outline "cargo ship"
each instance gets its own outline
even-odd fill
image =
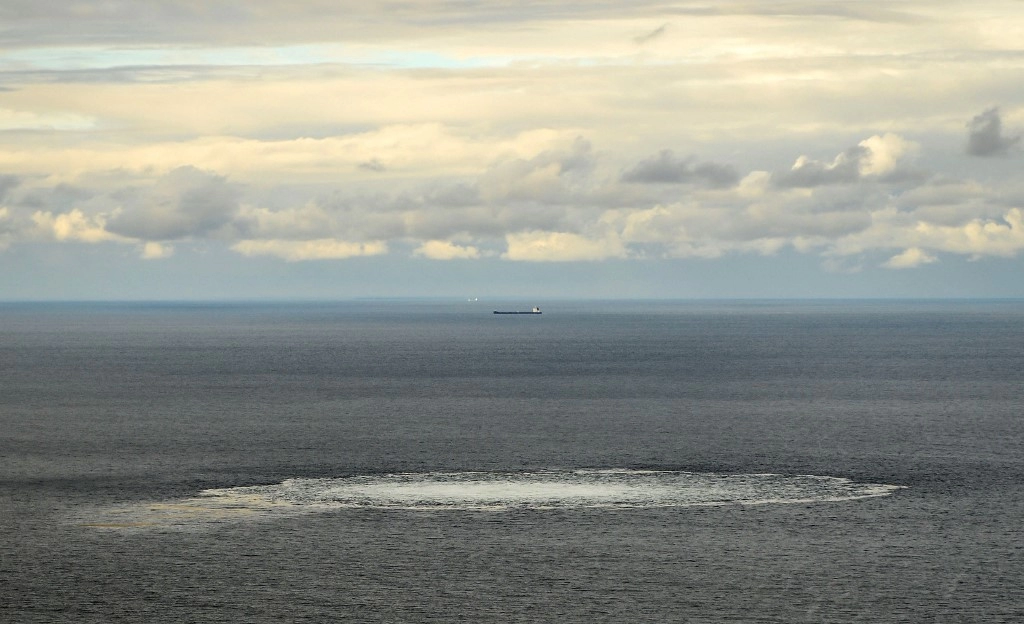
[[[513,314],[518,315],[523,314],[527,315],[534,314],[538,315],[542,313],[539,307],[535,306],[529,311],[502,311],[496,310],[492,313],[497,314]]]

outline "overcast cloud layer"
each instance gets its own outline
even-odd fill
[[[276,2],[8,0],[0,8],[0,263],[22,249],[65,257],[105,246],[126,250],[123,264],[171,263],[219,249],[264,270],[266,263],[349,263],[359,257],[401,260],[411,272],[425,263],[589,263],[598,269],[618,263],[671,263],[683,259],[747,258],[761,262],[796,253],[832,279],[865,271],[902,272],[967,260],[1021,263],[1024,246],[1024,4],[1018,1],[696,2]]]

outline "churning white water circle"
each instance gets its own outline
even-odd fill
[[[702,506],[830,503],[886,496],[898,491],[902,486],[857,482],[841,477],[802,475],[701,473],[672,471],[613,469],[522,472],[444,472],[368,475],[334,478],[296,478],[273,484],[204,490],[196,497],[153,503],[116,506],[100,510],[80,523],[101,528],[168,527],[227,522],[256,518],[345,509],[502,512],[507,510],[681,508]]]

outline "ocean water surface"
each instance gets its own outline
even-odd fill
[[[572,302],[383,301],[330,303],[0,303],[0,621],[23,622],[932,622],[1024,622],[1024,301]],[[492,315],[491,310],[536,305],[542,316]]]

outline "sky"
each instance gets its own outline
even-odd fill
[[[557,298],[1024,297],[1024,3],[1020,0],[781,0],[777,1],[541,0],[360,1],[332,0],[5,0],[0,6],[0,300],[348,298],[361,297]]]

